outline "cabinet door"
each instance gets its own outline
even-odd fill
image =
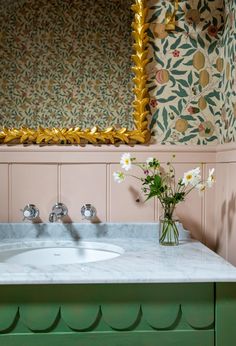
[[[110,187],[110,222],[154,222],[155,218],[155,203],[153,198],[145,203],[145,197],[141,191],[141,182],[131,177],[127,177],[125,181],[119,184],[114,181],[112,175],[114,171],[120,171],[120,165],[116,164],[111,164],[109,173]],[[132,169],[132,174],[135,175],[135,174],[140,175],[140,171],[137,166]]]
[[[60,181],[60,200],[68,206],[70,221],[77,222],[86,222],[86,220],[82,220],[80,211],[82,206],[87,203],[91,204],[96,208],[97,214],[96,222],[106,222],[106,198],[107,194],[106,183],[106,164],[66,164],[61,166]]]

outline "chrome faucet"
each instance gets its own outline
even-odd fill
[[[58,222],[56,221],[61,220],[64,216],[68,215],[68,208],[62,203],[58,202],[52,207],[52,211],[49,215],[49,222]]]
[[[22,211],[22,208],[21,210],[23,214],[23,221],[26,220],[32,221],[36,219],[38,216],[39,218],[39,209],[33,204],[27,204]]]
[[[87,220],[91,220],[96,217],[96,211],[95,207],[94,207],[90,204],[86,204],[82,206],[81,211],[82,218]]]

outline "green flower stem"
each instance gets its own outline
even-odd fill
[[[164,219],[163,221],[163,225],[161,230],[161,234],[159,240],[160,244],[167,245],[171,245],[178,244],[179,234],[175,221],[171,219]],[[174,236],[174,241],[173,239]]]

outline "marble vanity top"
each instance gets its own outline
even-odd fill
[[[199,242],[190,239],[181,241],[179,246],[171,247],[160,246],[158,242],[157,224],[39,224],[35,225],[29,224],[0,224],[0,252],[13,249],[28,249],[55,246],[65,247],[78,246],[81,241],[89,241],[107,243],[124,248],[124,253],[116,258],[98,262],[92,262],[88,263],[38,266],[29,265],[7,264],[0,261],[0,284],[40,284],[61,283],[65,284],[80,283],[168,283],[191,282],[236,282],[236,268]]]

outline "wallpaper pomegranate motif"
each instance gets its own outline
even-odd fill
[[[181,1],[177,14],[178,24],[175,32],[166,32],[164,24],[165,13],[172,8],[169,1],[149,1],[150,43],[150,63],[148,67],[149,79],[149,89],[151,97],[150,108],[152,116],[150,120],[152,129],[158,142],[169,143],[208,144],[235,140],[236,125],[235,118],[236,109],[235,96],[235,60],[236,51],[235,46],[236,42],[235,19],[236,21],[235,1],[227,1],[225,8],[222,0],[199,0]]]

